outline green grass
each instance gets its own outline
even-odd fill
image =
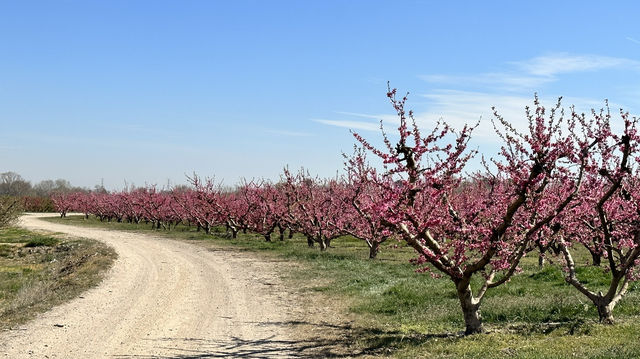
[[[105,270],[109,267],[116,256],[114,251],[105,245],[95,241],[65,238],[55,235],[46,235],[19,228],[0,228],[0,329],[13,328],[56,305],[75,297],[87,289],[99,283]]]
[[[369,261],[367,247],[363,242],[347,237],[331,242],[334,247],[323,253],[316,248],[307,248],[305,239],[298,235],[291,240],[266,242],[256,234],[242,234],[234,240],[225,237],[222,229],[217,229],[211,236],[181,225],[170,231],[150,230],[150,224],[104,223],[94,219],[84,220],[81,216],[50,220],[70,224],[128,230],[208,243],[257,253],[291,263],[282,274],[304,299],[303,306],[329,306],[349,317],[355,317],[355,323],[349,324],[342,340],[346,345],[360,353],[408,358],[601,358],[640,357],[640,346],[635,345],[640,339],[640,286],[633,282],[627,295],[613,311],[618,324],[611,326],[597,324],[597,312],[587,299],[564,281],[562,272],[558,264],[547,264],[539,270],[535,255],[522,261],[522,272],[504,285],[489,291],[481,309],[488,334],[464,337],[459,334],[464,324],[452,283],[445,278],[435,279],[428,274],[418,274],[408,260],[413,257],[413,251],[393,241],[401,248],[392,249],[385,246],[377,259]],[[578,270],[578,277],[595,290],[604,289],[610,277],[600,268],[584,266]],[[587,263],[589,253],[576,253],[576,263]]]

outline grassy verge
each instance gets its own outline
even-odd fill
[[[112,249],[96,241],[65,238],[59,235],[46,235],[11,227],[0,229],[0,329],[13,328],[58,304],[77,296],[85,290],[99,282],[105,269],[109,268],[116,255]]]
[[[292,263],[283,274],[297,292],[302,305],[311,312],[320,313],[329,306],[336,313],[342,313],[315,327],[320,332],[328,328],[339,330],[342,334],[333,336],[348,348],[351,355],[389,355],[401,358],[603,358],[640,357],[640,347],[634,344],[640,340],[640,285],[633,283],[627,295],[613,312],[618,323],[612,327],[597,324],[597,313],[589,301],[564,282],[560,267],[552,262],[541,269],[537,267],[537,258],[526,258],[522,266],[523,272],[508,283],[489,292],[481,310],[489,334],[464,337],[458,335],[464,324],[452,284],[447,279],[435,279],[427,274],[417,274],[407,260],[414,255],[409,248],[384,248],[377,260],[368,260],[366,245],[348,236],[332,242],[334,247],[325,253],[307,247],[304,238],[297,236],[290,240],[267,243],[259,235],[245,234],[234,240],[226,238],[222,230],[209,235],[195,232],[193,228],[179,226],[170,232],[151,230],[149,225],[137,225],[122,223],[103,223],[94,219],[84,220],[81,216],[50,220],[69,224],[129,230],[225,246],[255,252]],[[586,266],[579,271],[580,278],[591,285],[605,285],[609,276],[602,269]],[[588,259],[587,253],[579,253],[576,263],[585,263]]]

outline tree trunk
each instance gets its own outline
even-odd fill
[[[267,242],[271,242],[271,233],[266,233],[264,236],[264,237]]]
[[[456,284],[457,288],[457,293],[462,309],[465,322],[465,335],[483,333],[484,330],[480,313],[479,308],[480,303],[475,302],[472,295],[471,289],[469,284]]]
[[[606,301],[605,298],[600,298],[600,300],[596,303],[596,307],[598,311],[599,319],[600,323],[607,324],[614,324],[614,319],[612,313],[613,307],[609,301]]]
[[[314,241],[312,237],[311,236],[307,236],[307,241],[308,247],[314,247]]]
[[[601,258],[600,254],[593,252],[591,252],[592,260],[592,265],[595,266],[600,266],[601,264]]]
[[[238,231],[239,230],[235,228],[231,228],[232,232],[232,238],[235,239],[237,238]]]
[[[288,239],[292,239],[294,234],[294,231],[291,229],[289,229],[289,232]]]
[[[378,252],[380,243],[376,241],[373,241],[371,244],[370,248],[369,246],[369,259],[375,259]]]
[[[320,238],[320,240],[318,241],[320,245],[320,251],[326,251],[328,247],[328,245],[327,240]]]
[[[279,232],[279,239],[280,241],[284,241],[284,239],[286,228],[281,226],[278,226]]]
[[[542,253],[540,253],[538,257],[538,264],[539,268],[542,268],[544,265],[545,259]]]

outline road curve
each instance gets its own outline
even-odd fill
[[[288,314],[292,305],[274,272],[273,264],[257,258],[249,254],[223,250],[213,250],[183,242],[126,232],[61,225],[40,220],[41,214],[23,216],[20,224],[28,229],[52,231],[101,241],[114,248],[119,256],[103,282],[80,297],[53,309],[20,328],[0,333],[0,358],[211,358],[215,357],[278,358],[299,356],[290,339]]]

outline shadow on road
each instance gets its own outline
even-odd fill
[[[237,337],[231,337],[225,341],[196,338],[162,338],[153,340],[152,351],[172,353],[167,355],[118,355],[114,358],[125,359],[188,359],[211,358],[249,358],[253,359],[292,358],[345,358],[391,354],[398,343],[421,343],[433,338],[454,337],[458,334],[442,334],[411,336],[394,331],[386,331],[370,328],[355,328],[349,325],[339,325],[327,323],[314,323],[298,321],[278,322],[260,323],[261,326],[284,326],[291,327],[302,326],[309,331],[306,338],[297,340],[284,340],[271,336],[256,340],[247,340]],[[186,349],[198,347],[198,350]]]

